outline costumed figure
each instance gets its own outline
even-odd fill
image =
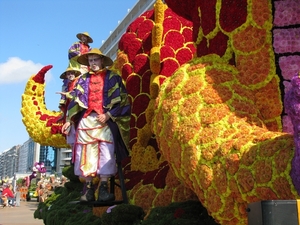
[[[88,67],[84,65],[82,65],[77,62],[77,58],[83,54],[84,54],[91,50],[91,48],[89,45],[89,43],[93,43],[93,39],[90,36],[88,32],[82,32],[84,33],[79,33],[75,36],[80,40],[71,45],[68,52],[69,63],[69,67],[76,69],[81,71],[81,73],[84,73],[88,71]]]
[[[100,185],[98,195],[98,201],[113,201],[115,198],[114,194],[108,192],[108,179],[116,174],[117,170],[116,163],[127,157],[129,153],[129,132],[130,126],[131,108],[127,93],[121,77],[110,70],[106,69],[106,66],[110,66],[114,63],[110,58],[102,54],[99,49],[95,48],[78,58],[79,63],[90,67],[90,72],[86,73],[79,77],[77,84],[71,93],[67,93],[67,97],[72,98],[68,110],[67,121],[62,128],[63,133],[68,134],[68,130],[74,116],[80,115],[81,119],[79,121],[76,132],[76,138],[74,148],[74,154],[72,158],[74,163],[74,174],[85,179],[86,184],[85,193],[81,196],[80,201],[95,201],[95,192],[92,185],[92,179],[96,176],[100,176]]]
[[[58,92],[56,93],[61,94],[61,98],[59,103],[59,107],[62,112],[62,117],[58,121],[62,120],[64,124],[66,121],[66,115],[68,106],[70,102],[70,99],[66,98],[65,93],[70,92],[73,90],[77,82],[78,78],[81,74],[82,73],[78,70],[68,67],[65,72],[63,72],[60,76],[60,78],[64,80],[63,81],[62,92]],[[75,139],[75,128],[74,123],[73,123],[67,136],[66,135],[66,139],[67,143],[71,146],[72,150]]]

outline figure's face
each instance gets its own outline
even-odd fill
[[[93,55],[88,55],[88,60],[90,68],[93,71],[97,71],[101,69],[102,67],[102,60],[101,56],[100,56],[96,54],[91,54]]]
[[[66,74],[67,79],[69,79],[71,81],[75,79],[75,72],[73,71],[67,71]]]
[[[87,43],[88,41],[88,37],[84,35],[81,35],[81,38],[80,38],[82,42]]]

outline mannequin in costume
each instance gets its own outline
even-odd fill
[[[80,119],[77,126],[73,157],[74,165],[74,173],[78,176],[85,179],[86,183],[86,191],[81,197],[80,201],[95,201],[94,190],[92,186],[92,179],[96,176],[100,176],[100,184],[97,201],[113,201],[115,198],[114,194],[108,192],[108,178],[116,174],[117,170],[116,163],[127,157],[129,153],[129,136],[131,108],[127,93],[121,77],[105,67],[113,65],[113,61],[108,57],[102,54],[99,49],[95,48],[78,58],[78,62],[83,65],[89,66],[90,71],[79,77],[77,84],[71,93],[67,93],[67,97],[72,99],[69,105],[67,115],[67,121],[62,128],[63,133],[68,134],[68,129],[71,124],[74,117],[80,115]]]
[[[89,43],[93,43],[93,39],[90,36],[88,32],[82,32],[84,33],[79,33],[75,36],[80,40],[71,45],[68,52],[69,63],[69,67],[79,70],[83,73],[87,72],[87,66],[82,65],[77,62],[77,58],[83,54],[84,54],[91,50]]]
[[[60,76],[60,78],[64,80],[63,81],[62,92],[58,92],[56,93],[61,94],[61,98],[59,103],[59,107],[62,112],[63,113],[61,118],[59,119],[62,120],[65,124],[66,120],[67,109],[70,102],[70,99],[66,98],[65,93],[70,92],[73,90],[77,82],[78,78],[81,74],[82,73],[78,70],[68,67],[65,72],[63,72]],[[67,143],[71,146],[72,150],[75,139],[75,127],[73,124],[71,127],[70,125],[70,130],[67,136],[66,135],[66,139]]]

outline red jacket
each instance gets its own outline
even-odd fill
[[[2,196],[11,197],[9,198],[14,198],[14,195],[12,191],[8,188],[4,188],[4,190],[2,192]]]

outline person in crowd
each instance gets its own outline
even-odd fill
[[[47,195],[46,193],[45,195],[46,189],[46,183],[44,178],[38,181],[36,190],[38,195],[38,202],[44,202]]]
[[[14,194],[10,188],[10,185],[6,183],[3,186],[2,197],[4,196],[5,197],[8,199],[8,202],[10,206],[14,206],[15,204],[15,198]]]
[[[2,181],[3,184],[8,182],[9,178],[8,176],[7,176],[3,178]]]
[[[82,32],[84,33],[79,33],[75,36],[80,40],[75,42],[74,42],[70,47],[68,51],[69,67],[73,68],[74,69],[80,70],[82,73],[87,72],[87,66],[79,64],[77,61],[77,58],[83,54],[84,54],[91,50],[89,43],[93,43],[93,39],[90,36],[88,32]]]
[[[15,199],[15,205],[16,207],[20,207],[21,195],[20,188],[18,187],[16,188]]]
[[[117,170],[116,163],[127,157],[129,153],[129,126],[131,114],[131,107],[126,89],[123,83],[121,76],[108,69],[113,63],[112,59],[104,55],[98,48],[94,48],[90,51],[80,56],[77,60],[82,65],[89,66],[90,71],[80,76],[76,85],[71,94],[67,93],[67,97],[72,99],[69,105],[67,115],[67,120],[61,131],[67,135],[74,117],[80,115],[76,131],[76,136],[73,159],[74,163],[74,171],[77,176],[85,179],[86,184],[83,195],[81,196],[80,201],[95,201],[95,191],[92,184],[92,179],[96,176],[100,176],[100,184],[97,201],[113,201],[115,198],[114,194],[108,192],[108,179],[116,174]]]
[[[1,184],[0,189],[0,196],[2,196],[3,187],[1,186],[4,184]],[[1,197],[0,198],[0,205],[3,205],[3,201]]]

